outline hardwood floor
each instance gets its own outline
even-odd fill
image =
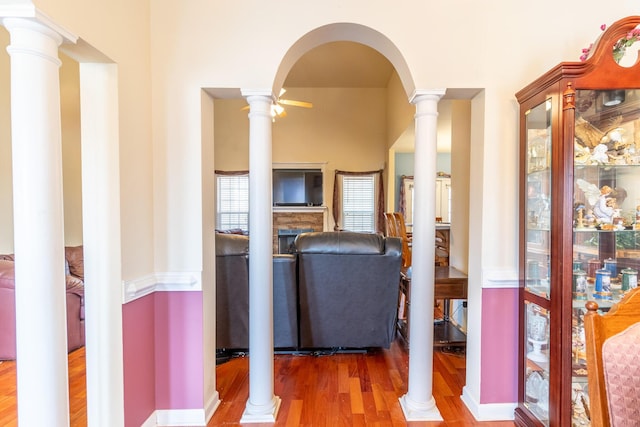
[[[70,425],[73,427],[87,426],[86,405],[86,386],[85,363],[85,349],[82,347],[68,354],[69,366],[68,364],[70,403]],[[16,361],[2,361],[0,364],[0,426],[5,427],[13,427],[18,426],[16,401],[17,397],[16,390]]]
[[[308,426],[319,427],[350,426],[435,426],[448,427],[475,426],[514,427],[514,422],[476,422],[460,398],[465,380],[465,357],[463,353],[449,351],[445,348],[434,351],[434,379],[433,394],[444,422],[406,422],[398,399],[407,392],[408,354],[402,342],[396,339],[389,350],[379,350],[364,354],[304,355],[276,355],[275,362],[274,392],[282,401],[275,426]],[[217,385],[222,402],[207,426],[240,426],[239,422],[248,397],[248,358],[236,358],[217,367]]]
[[[276,354],[274,365],[274,391],[282,400],[276,423],[266,425],[327,427],[344,426],[431,426],[452,427],[473,426],[514,427],[514,422],[476,422],[460,398],[465,380],[465,355],[459,352],[446,352],[447,348],[434,350],[434,379],[433,392],[439,411],[444,418],[444,422],[406,422],[397,399],[407,392],[408,355],[402,341],[395,341],[389,350],[378,350],[365,354],[301,355]],[[239,422],[249,394],[248,371],[248,357],[239,357],[219,365],[216,370],[217,386],[222,402],[207,426],[240,426]],[[84,357],[84,347],[69,354],[70,396],[71,426],[87,426]],[[16,389],[15,362],[7,361],[0,363],[0,426],[17,426],[16,413]]]

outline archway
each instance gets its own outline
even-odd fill
[[[388,38],[376,31],[362,25],[339,23],[321,27],[306,34],[293,45],[284,57],[276,74],[272,91],[244,89],[242,93],[248,99],[250,106],[250,152],[252,156],[251,167],[259,177],[250,180],[252,195],[270,193],[271,155],[266,155],[265,150],[272,151],[271,128],[266,124],[269,119],[268,107],[275,98],[273,94],[279,92],[294,63],[307,51],[324,43],[335,41],[354,41],[372,47],[386,56],[395,67],[408,99],[418,107],[417,120],[417,141],[422,145],[431,145],[435,156],[435,126],[437,114],[437,103],[445,90],[415,91],[408,67],[399,51]],[[417,267],[414,281],[418,281],[417,290],[425,289],[414,308],[414,313],[424,311],[431,314],[416,318],[414,336],[423,336],[421,349],[414,359],[427,359],[412,364],[410,355],[409,393],[400,400],[408,420],[441,420],[431,392],[431,385],[421,386],[431,381],[432,354],[433,289],[433,266],[430,268]],[[246,411],[241,421],[248,422],[275,420],[280,401],[273,393],[273,377],[264,373],[273,364],[257,363],[249,367],[258,384],[251,389]],[[249,268],[261,268],[260,273],[271,273],[265,255],[271,253],[270,230],[266,234],[262,228],[270,226],[271,207],[270,198],[260,197],[252,206],[251,218],[255,217],[258,221],[251,220],[255,229],[250,225],[252,240],[253,260],[258,252],[266,259]],[[251,309],[250,322],[250,351],[253,358],[266,361],[274,359],[272,341],[260,337],[272,337],[273,312],[259,307]],[[264,279],[270,286],[266,287],[262,280],[250,278],[250,300],[260,301],[272,287],[271,279]],[[416,193],[416,199],[433,200],[433,190],[424,180]],[[429,237],[429,231],[423,236],[417,232],[420,255],[434,255],[433,245],[428,246],[419,242],[424,237]],[[422,161],[430,156],[425,146],[415,160]],[[253,394],[260,395],[256,403],[252,402]],[[435,169],[427,167],[435,179]],[[253,149],[263,155],[254,157]],[[252,320],[253,315],[260,316],[260,320]],[[429,203],[422,202],[422,207],[429,207]],[[429,281],[431,295],[429,299]],[[424,217],[435,217],[431,214]],[[430,243],[435,239],[431,236]]]

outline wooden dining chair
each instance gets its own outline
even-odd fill
[[[592,426],[610,427],[635,426],[640,417],[640,364],[637,359],[640,352],[640,288],[635,288],[605,314],[598,314],[598,304],[592,300],[586,303],[587,312],[584,318],[590,414]]]
[[[404,220],[404,216],[399,212],[394,212],[393,216],[395,220],[398,236],[402,241],[402,253],[403,267],[406,268],[410,266],[412,262],[411,247],[411,241],[407,234],[405,221]]]
[[[397,227],[394,215],[390,212],[386,212],[385,214],[385,218],[386,232],[387,237],[399,237],[397,229]]]
[[[435,266],[449,266],[449,249],[450,245],[449,241],[450,237],[450,233],[449,229],[436,229],[435,238]]]

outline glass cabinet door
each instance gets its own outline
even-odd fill
[[[589,426],[585,336],[583,321],[586,300],[595,300],[602,311],[606,311],[630,289],[636,287],[640,255],[640,90],[577,90],[574,153],[574,188],[572,312],[572,421],[575,426]]]
[[[550,99],[526,112],[527,163],[525,208],[526,220],[526,255],[525,290],[548,299],[550,292],[550,260],[551,194],[551,122]]]
[[[543,425],[549,426],[549,336],[550,318],[548,310],[534,303],[525,301],[525,322],[526,340],[524,392],[524,404],[534,416],[536,416]]]
[[[551,101],[547,100],[526,112],[526,163],[526,194],[524,198],[525,218],[524,287],[526,291],[548,301],[551,293],[550,271],[551,219]],[[549,426],[549,386],[550,382],[549,369],[549,334],[551,317],[548,303],[545,307],[528,300],[532,297],[525,296],[524,307],[524,338],[522,342],[524,349],[524,379],[524,405],[542,425]]]

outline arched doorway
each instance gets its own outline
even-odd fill
[[[386,37],[369,28],[355,24],[331,24],[312,31],[296,42],[286,54],[277,73],[272,92],[277,93],[283,86],[287,87],[287,79],[290,71],[301,58],[309,51],[326,43],[347,41],[360,43],[378,51],[385,55],[391,62],[397,73],[398,87],[404,91],[405,103],[409,104],[408,100],[413,97],[414,89],[409,70],[400,53]],[[288,95],[295,95],[304,99],[308,99],[309,91],[299,90],[293,90],[288,87]],[[271,145],[271,129],[264,130],[265,126],[261,124],[263,135],[258,135],[257,139],[266,138]],[[273,95],[266,91],[262,91],[258,95],[263,97],[262,103],[267,102]],[[273,348],[256,349],[252,347],[251,352],[256,355],[256,351],[271,352],[271,359]],[[271,170],[271,157],[269,157],[269,164],[260,166],[261,170]],[[259,207],[271,214],[271,204]],[[274,142],[273,156],[280,155]],[[268,187],[258,189],[258,191],[270,192],[272,190]],[[275,137],[278,124],[273,125],[273,134]],[[243,93],[248,96],[252,91],[248,90]],[[430,324],[418,328],[430,328]],[[250,135],[247,139],[251,140],[255,135]],[[265,331],[260,331],[255,333],[264,334]],[[304,142],[300,142],[299,146],[304,146]],[[273,408],[277,413],[277,404]],[[434,305],[431,303],[431,313]],[[270,322],[262,322],[268,325]],[[267,389],[269,384],[264,385]]]

